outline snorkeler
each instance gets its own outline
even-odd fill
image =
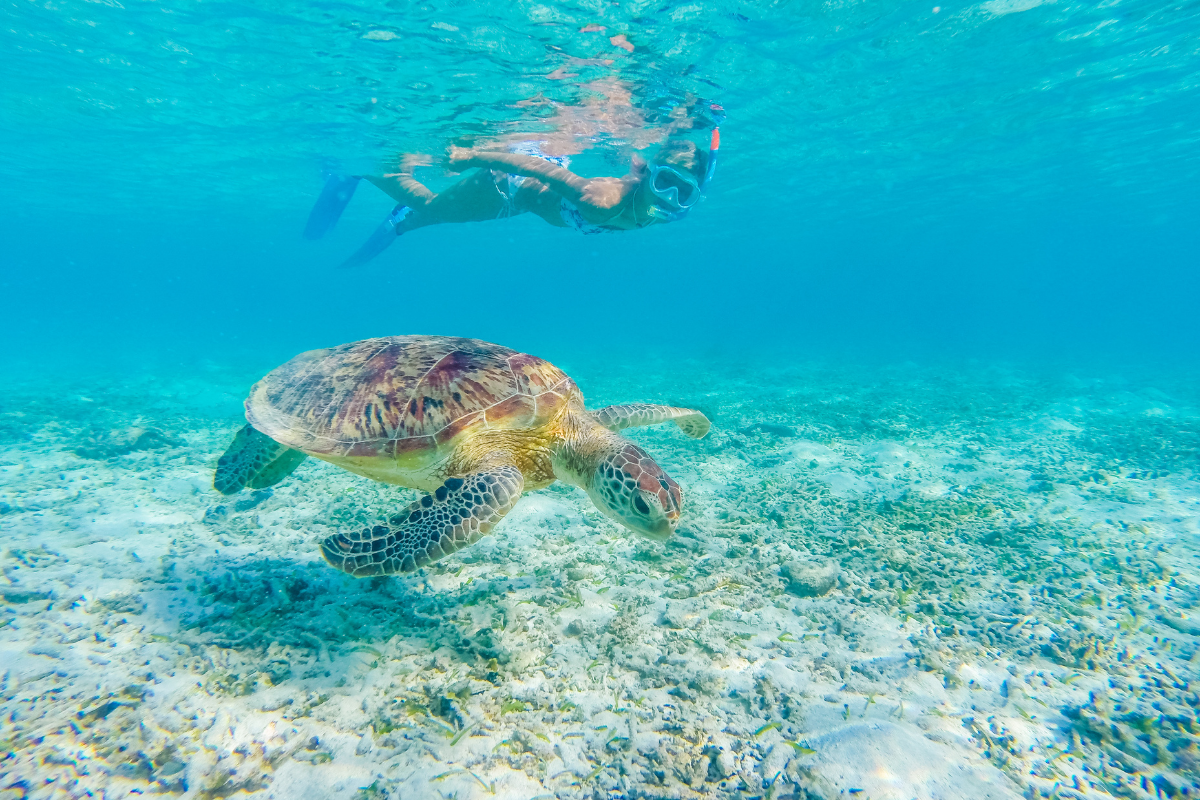
[[[304,234],[307,239],[320,239],[333,227],[352,196],[359,180],[366,179],[399,203],[359,250],[342,264],[342,268],[360,266],[377,256],[402,234],[429,225],[482,221],[533,213],[554,226],[571,228],[585,235],[635,229],[682,219],[701,197],[713,176],[719,144],[719,130],[714,126],[707,152],[688,139],[667,138],[649,163],[635,154],[627,176],[584,178],[569,171],[569,157],[544,155],[533,142],[517,145],[509,152],[451,147],[448,166],[457,172],[477,167],[474,172],[436,195],[413,177],[413,160],[404,160],[398,173],[380,176],[331,176],[311,213]]]

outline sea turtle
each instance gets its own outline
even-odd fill
[[[682,490],[643,449],[614,432],[624,428],[674,421],[685,434],[696,439],[708,433],[710,421],[697,410],[645,404],[621,405],[587,411],[581,391],[565,373],[542,359],[480,340],[437,336],[397,336],[372,339],[301,353],[254,384],[245,405],[247,423],[218,462],[213,486],[224,494],[275,485],[310,455],[371,479],[430,493],[383,523],[330,536],[319,545],[328,564],[357,577],[410,572],[479,540],[511,510],[523,492],[547,486],[558,480],[583,488],[600,511],[617,522],[652,539],[665,540],[674,532],[682,507]]]

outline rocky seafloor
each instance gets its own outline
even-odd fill
[[[415,493],[372,483],[311,459],[275,488],[224,498],[210,488],[214,463],[239,425],[242,395],[257,375],[208,363],[177,375],[104,378],[12,373],[0,388],[0,715],[0,797],[507,798],[1158,798],[1200,794],[1198,707],[1200,384],[1179,378],[1020,370],[989,365],[765,368],[675,361],[633,366],[565,364],[594,404],[645,401],[697,406],[714,420],[710,436],[692,442],[672,426],[629,431],[685,489],[686,516],[666,546],[639,539],[603,518],[580,491],[561,485],[527,495],[491,537],[412,576],[354,580],[324,565],[315,543],[339,526],[369,521],[413,500]]]

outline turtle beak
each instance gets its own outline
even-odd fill
[[[653,524],[642,528],[639,532],[646,537],[659,542],[664,542],[672,537],[681,515],[678,506],[673,507],[669,505],[663,508],[663,515],[656,520]]]
[[[664,542],[670,539],[674,532],[676,526],[677,520],[669,517],[664,517],[653,527],[647,527],[641,528],[638,532],[647,538],[659,542]]]

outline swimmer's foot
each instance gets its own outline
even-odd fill
[[[378,227],[357,251],[339,266],[343,269],[357,267],[367,263],[384,251],[402,232],[400,225],[403,221],[413,210],[407,206],[397,205],[386,220]]]
[[[359,176],[344,176],[333,174],[328,177],[322,192],[311,211],[303,234],[304,238],[311,240],[320,239],[334,227],[353,195],[359,180]]]

